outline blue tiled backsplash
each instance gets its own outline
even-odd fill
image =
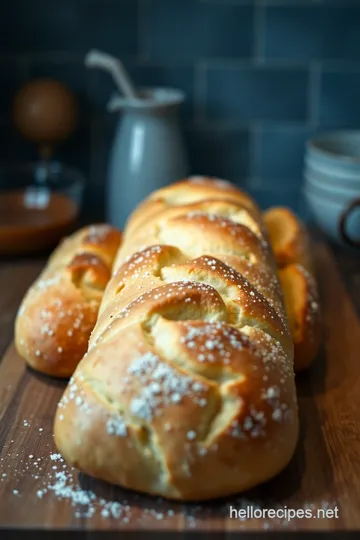
[[[138,85],[167,85],[183,89],[188,97],[182,111],[182,124],[189,149],[193,173],[201,173],[229,178],[258,196],[260,205],[287,204],[306,217],[306,212],[300,195],[304,141],[314,133],[324,129],[339,127],[360,127],[360,0],[51,0],[14,0],[1,3],[0,14],[1,83],[0,88],[0,161],[5,162],[24,161],[36,157],[34,149],[20,138],[10,125],[10,104],[15,90],[28,79],[39,76],[52,76],[68,84],[78,94],[82,114],[77,134],[59,150],[58,157],[82,170],[87,178],[86,207],[95,220],[102,217],[107,163],[116,118],[106,113],[105,106],[114,88],[109,76],[97,71],[86,71],[83,64],[84,54],[92,47],[120,56]]]

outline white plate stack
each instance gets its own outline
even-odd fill
[[[317,225],[331,238],[339,244],[355,247],[360,247],[360,131],[337,131],[318,136],[307,143],[305,162],[305,179],[304,194]]]

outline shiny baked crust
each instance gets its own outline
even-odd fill
[[[99,306],[106,286],[111,276],[113,262],[121,241],[121,233],[108,225],[99,224],[83,228],[62,241],[52,254],[45,268],[25,296],[17,314],[15,325],[15,344],[18,352],[32,368],[43,373],[59,377],[70,377],[79,361],[86,352],[90,335],[96,323]]]
[[[294,263],[299,264],[305,268],[308,272],[313,272],[313,264],[311,256],[310,243],[306,228],[302,222],[293,211],[286,207],[270,207],[263,215],[263,219],[268,232],[270,241],[278,268],[283,268]]]
[[[315,279],[302,265],[293,263],[279,270],[279,277],[284,296],[285,306],[294,343],[294,368],[297,373],[308,368],[317,356],[321,342],[322,330],[320,308],[317,286]]]
[[[130,218],[102,304],[100,315],[91,337],[88,352],[78,366],[58,406],[55,421],[55,443],[68,462],[95,477],[139,491],[181,500],[201,500],[237,493],[267,480],[283,469],[292,457],[298,437],[298,419],[293,367],[293,345],[284,311],[273,258],[264,234],[259,210],[249,198],[225,182],[197,177],[155,192]]]
[[[318,289],[315,277],[314,266],[311,255],[310,239],[303,223],[290,209],[281,207],[273,207],[264,213],[264,222],[267,228],[271,244],[278,268],[280,282],[284,298],[286,311],[294,343],[294,368],[296,372],[302,371],[310,366],[316,357],[320,347],[322,335],[321,314]]]

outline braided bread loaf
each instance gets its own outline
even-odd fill
[[[15,344],[18,352],[31,367],[46,374],[61,377],[71,376],[77,364],[87,350],[89,338],[97,319],[99,306],[106,286],[111,276],[113,262],[121,241],[121,233],[108,225],[95,225],[81,229],[62,241],[52,254],[45,268],[25,296],[18,312],[15,324]]]
[[[269,479],[285,467],[294,452],[298,434],[297,406],[293,370],[293,346],[286,321],[274,265],[260,218],[260,211],[249,198],[226,182],[200,178],[193,178],[155,192],[134,213],[128,222],[123,244],[117,255],[114,274],[106,290],[97,323],[91,337],[88,352],[78,366],[58,406],[55,421],[55,439],[57,447],[67,461],[90,475],[135,490],[183,500],[201,500],[239,492]]]
[[[319,351],[321,340],[321,318],[318,289],[314,273],[313,262],[311,258],[310,241],[305,226],[289,208],[275,207],[267,210],[264,214],[263,218],[269,234],[270,241],[278,268],[278,273],[284,299],[287,316],[294,343],[294,367],[296,373],[309,367]]]

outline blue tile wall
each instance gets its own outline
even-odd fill
[[[122,0],[115,2],[64,0],[54,0],[50,3],[46,0],[35,0],[31,2],[24,0],[16,0],[12,2],[3,2],[1,7],[2,27],[0,34],[0,49],[17,52],[38,52],[61,51],[85,53],[90,47],[97,48],[106,48],[109,53],[127,55],[137,53],[138,33],[138,3],[133,0]]]
[[[3,122],[9,123],[11,119],[11,107],[9,106],[15,93],[22,84],[26,82],[27,78],[27,70],[24,62],[14,62],[10,59],[2,59],[0,62],[0,122],[5,123]]]
[[[243,124],[259,120],[306,120],[307,110],[307,99],[308,73],[306,69],[287,69],[272,67],[238,67],[215,68],[208,67],[206,77],[207,89],[205,113],[209,121],[233,124]]]
[[[304,149],[307,139],[314,134],[314,130],[309,128],[297,125],[291,125],[275,124],[266,126],[260,131],[258,144],[260,152],[259,158],[254,165],[254,175],[258,178],[263,179],[267,187],[271,187],[275,188],[279,186],[285,187],[292,183],[300,186],[302,179],[303,157]]]
[[[117,119],[115,115],[111,115],[105,116],[101,115],[97,115],[92,122],[90,134],[91,143],[90,168],[89,183],[97,187],[103,187],[106,182],[106,175],[107,163],[109,158],[113,136],[116,127]],[[92,150],[96,148],[96,152]]]
[[[85,176],[86,178],[90,178],[91,170],[91,159],[92,155],[91,150],[91,126],[82,118],[73,135],[64,143],[59,148],[57,154],[58,159],[72,167],[79,168]]]
[[[215,57],[226,58],[250,57],[252,53],[254,12],[251,6],[244,6],[223,2],[205,2],[190,0],[175,1],[163,0],[149,0],[147,4],[146,19],[144,24],[146,53],[153,59],[169,61],[180,60],[192,61],[201,58]]]
[[[204,130],[198,129],[191,132],[186,132],[187,137],[191,142],[189,150],[194,175],[195,174],[213,175],[219,177],[232,178],[235,182],[240,183],[249,175],[249,134],[247,130]]]
[[[336,127],[346,126],[355,128],[360,126],[360,103],[357,97],[360,92],[360,65],[358,69],[331,70],[323,69],[320,93],[319,120],[323,126]]]
[[[0,11],[0,163],[36,159],[35,148],[22,139],[11,126],[11,104],[14,93],[29,78],[48,76],[64,81],[76,94],[80,105],[79,127],[73,137],[57,150],[58,158],[82,170],[86,177],[85,207],[94,219],[101,219],[105,197],[107,163],[117,117],[106,112],[106,104],[115,89],[111,77],[98,71],[87,71],[84,66],[84,53],[93,47],[120,56],[138,86],[162,85],[180,88],[188,96],[181,110],[181,124],[185,134],[193,173],[226,177],[249,190],[264,208],[272,204],[287,204],[307,218],[306,207],[301,194],[303,157],[306,140],[320,130],[345,127],[360,128],[360,0],[52,0],[14,0],[1,2]]]
[[[324,10],[324,6],[301,6],[295,7],[270,7],[265,11],[266,23],[266,38],[265,53],[267,58],[275,58],[301,60],[326,59],[355,60],[359,58],[360,42],[359,22],[360,18],[360,4],[357,8],[350,6],[344,10],[334,6]]]

